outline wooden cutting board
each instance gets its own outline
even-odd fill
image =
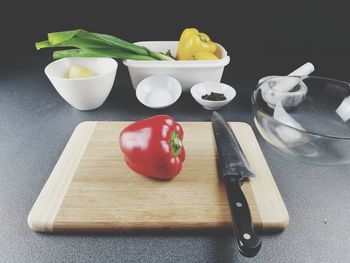
[[[129,122],[83,122],[77,126],[48,180],[28,216],[28,224],[36,232],[82,231],[122,231],[126,230],[169,229],[232,228],[231,218],[224,188],[217,175],[216,156],[216,148],[210,122],[181,122],[185,134],[184,143],[186,150],[186,159],[180,174],[170,181],[162,181],[151,179],[135,173],[125,165],[118,143],[118,139],[121,129],[127,126]],[[256,175],[244,183],[242,187],[250,207],[255,231],[280,231],[288,225],[289,219],[287,210],[250,125],[243,123],[230,123]]]

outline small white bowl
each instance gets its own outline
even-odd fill
[[[136,89],[136,96],[139,101],[144,105],[151,108],[158,109],[164,108],[169,106],[173,104],[177,101],[180,96],[182,91],[181,84],[174,78],[169,76],[163,75],[155,75],[146,78],[139,83]]]
[[[209,82],[204,82],[194,85],[191,89],[191,93],[194,99],[206,109],[211,110],[216,110],[224,106],[230,102],[236,95],[236,92],[234,88],[228,85],[223,83]],[[225,94],[226,100],[218,101],[213,101],[202,99],[203,94],[204,95],[212,93],[211,92],[221,93]]]
[[[59,94],[71,105],[79,110],[92,110],[101,106],[108,96],[113,86],[118,64],[113,58],[83,58],[75,57],[73,58],[65,58],[57,60],[49,64],[45,69],[45,73]],[[77,79],[68,79],[66,76],[71,66],[80,66],[85,67],[93,71],[97,75],[92,77]]]

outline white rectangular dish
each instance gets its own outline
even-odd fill
[[[193,85],[202,82],[220,82],[223,72],[225,66],[230,62],[230,58],[227,54],[227,52],[222,46],[218,44],[218,49],[215,54],[220,58],[219,60],[187,61],[148,61],[124,60],[123,62],[128,68],[132,83],[135,89],[140,81],[152,75],[168,75],[174,77],[181,83],[183,91],[188,92]],[[169,49],[175,57],[178,41],[145,41],[143,42],[136,42],[135,44],[146,47],[154,51],[166,53]]]

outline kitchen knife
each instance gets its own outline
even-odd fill
[[[229,203],[233,222],[233,226],[239,250],[242,255],[248,257],[253,257],[257,254],[261,247],[261,242],[259,236],[256,235],[253,229],[250,211],[244,194],[240,186],[240,182],[245,178],[254,175],[236,138],[234,134],[226,122],[221,116],[221,115],[214,111],[212,117],[212,123],[219,161],[219,171],[225,185],[227,196]]]

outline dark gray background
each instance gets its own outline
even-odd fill
[[[224,0],[208,1],[121,1],[117,0],[113,1],[100,0],[96,1],[69,1],[65,0],[55,1],[38,1],[1,1],[1,14],[0,19],[1,39],[0,44],[2,57],[12,57],[18,55],[27,55],[44,56],[51,55],[51,50],[37,52],[34,47],[34,42],[45,39],[48,32],[82,28],[92,31],[113,34],[132,42],[144,40],[176,40],[184,28],[193,26],[209,34],[216,41],[228,48],[233,62],[228,67],[230,74],[238,70],[251,71],[252,67],[263,75],[269,72],[276,72],[285,73],[307,60],[314,62],[317,66],[317,75],[347,78],[350,41],[348,9],[346,5],[347,1],[236,1]],[[334,58],[335,54],[339,56],[336,62],[327,62],[328,58]],[[258,60],[260,55],[266,56],[263,62]]]
[[[59,1],[40,3],[14,1],[1,4],[0,27],[1,31],[0,92],[0,262],[346,262],[350,261],[350,219],[349,165],[333,167],[315,167],[287,160],[278,154],[255,132],[290,214],[290,226],[281,234],[262,236],[263,246],[259,255],[253,259],[246,259],[240,256],[235,247],[232,232],[211,232],[107,234],[85,234],[49,235],[33,233],[26,224],[27,216],[76,125],[84,120],[133,120],[161,113],[170,114],[178,120],[209,121],[210,114],[195,103],[189,94],[183,94],[179,101],[170,108],[158,111],[145,108],[137,101],[126,70],[120,63],[114,88],[104,105],[100,109],[89,112],[80,112],[69,106],[56,92],[43,73],[44,68],[51,60],[50,51],[35,51],[33,45],[35,41],[44,39],[47,32],[81,27],[94,31],[113,34],[131,41],[146,40],[176,40],[184,27],[194,26],[209,34],[228,49],[232,61],[225,71],[222,81],[234,86],[238,93],[234,101],[220,111],[227,120],[252,122],[249,97],[259,77],[270,74],[285,74],[309,60],[317,66],[315,74],[349,81],[349,39],[347,9],[336,3],[325,5],[315,2],[264,4],[245,1],[216,1],[208,4],[203,1],[194,1],[190,4],[179,1],[174,3],[145,1],[113,1],[113,6],[106,1],[97,1],[93,4]]]

